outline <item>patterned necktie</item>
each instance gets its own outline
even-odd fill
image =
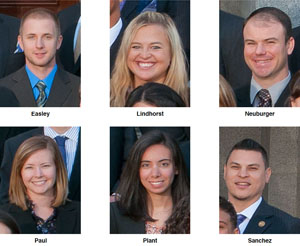
[[[62,156],[64,163],[66,167],[67,170],[66,154],[65,143],[65,142],[67,139],[67,137],[61,136],[57,136],[54,138],[57,143],[58,146]]]
[[[39,81],[36,85],[36,86],[39,91],[39,95],[36,101],[38,107],[43,107],[45,104],[47,100],[47,97],[45,91],[46,85],[43,81]]]
[[[259,100],[258,107],[272,107],[272,101],[271,96],[268,90],[266,89],[262,89],[258,92],[257,96]]]

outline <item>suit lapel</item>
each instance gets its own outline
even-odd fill
[[[275,107],[284,107],[288,105],[286,105],[287,101],[288,96],[289,98],[290,92],[290,82],[289,82],[281,94],[275,105]]]
[[[260,234],[265,233],[265,232],[272,224],[272,217],[274,216],[271,212],[270,206],[263,200],[259,206],[252,217],[247,226],[244,232],[244,234]]]
[[[19,102],[22,107],[37,107],[34,97],[30,82],[24,66],[13,75],[12,79],[15,83],[15,85],[11,87],[16,96]]]
[[[81,165],[81,136],[80,138],[81,132],[79,132],[78,142],[76,152],[74,163],[70,179],[69,186],[69,191],[70,193],[68,197],[72,200],[78,200],[80,201],[81,177],[80,173]],[[79,195],[76,194],[79,193]]]
[[[50,92],[48,99],[45,105],[45,107],[52,107],[63,106],[65,101],[66,101],[70,94],[71,94],[72,90],[69,86],[70,81],[69,77],[65,75],[59,67],[58,66]]]

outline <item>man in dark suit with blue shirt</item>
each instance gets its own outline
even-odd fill
[[[80,79],[77,77],[61,69],[56,63],[56,51],[60,48],[62,41],[62,37],[60,33],[60,26],[56,15],[47,9],[39,8],[28,11],[23,17],[21,21],[18,42],[24,52],[26,65],[19,70],[0,80],[0,85],[8,88],[14,93],[21,107],[74,107],[79,106],[79,93]]]
[[[224,177],[228,191],[228,199],[234,207],[237,213],[237,218],[239,230],[241,234],[279,234],[300,233],[299,227],[300,223],[300,219],[294,217],[281,210],[270,205],[261,197],[265,186],[269,182],[271,175],[271,170],[269,166],[266,150],[258,143],[251,139],[244,139],[233,146],[227,158],[226,164],[224,166]]]

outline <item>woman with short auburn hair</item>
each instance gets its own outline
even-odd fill
[[[24,141],[19,147],[15,155],[12,166],[9,190],[9,204],[3,205],[2,209],[9,213],[17,221],[22,233],[40,233],[44,234],[61,233],[80,233],[80,203],[67,200],[68,190],[68,178],[65,165],[59,149],[55,141],[47,136],[35,136]]]

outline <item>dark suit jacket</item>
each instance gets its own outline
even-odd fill
[[[57,215],[56,226],[57,234],[81,234],[80,215],[80,202],[67,202],[66,204],[61,206],[57,208]],[[10,214],[15,220],[19,226],[21,233],[26,234],[35,234],[39,233],[36,228],[36,224],[31,214],[30,210],[23,211],[21,208],[14,204],[6,204],[0,207],[0,208]]]
[[[12,164],[13,159],[16,152],[21,143],[27,139],[31,137],[44,134],[44,128],[37,128],[18,135],[9,139],[5,143],[3,160],[1,165],[0,174],[0,204],[8,202],[8,196],[9,182]],[[80,173],[81,165],[81,151],[80,136],[79,134],[78,144],[77,148],[73,167],[71,175],[69,182],[69,193],[68,198],[71,200],[80,201],[81,197],[81,177]]]
[[[110,233],[113,234],[145,234],[145,222],[143,221],[135,221],[127,216],[123,215],[121,211],[118,207],[118,203],[116,202],[112,202],[114,203],[110,203]]]
[[[279,209],[269,205],[263,200],[262,201],[249,222],[243,234],[283,234],[296,233],[293,228],[300,225],[300,219],[293,217],[290,215]],[[298,230],[297,234],[300,233]]]
[[[45,105],[45,107],[78,107],[80,103],[79,92],[80,82],[80,78],[67,72],[63,70],[58,67],[57,71],[55,75],[49,96]],[[6,77],[0,80],[0,85],[8,88],[14,93],[17,98],[19,102],[21,107],[37,107],[36,103],[27,73],[24,66],[22,68]]]
[[[289,57],[289,68],[292,74],[292,75],[299,70],[300,70],[300,26],[293,28],[293,36],[295,40],[295,45],[294,49],[292,53]]]
[[[236,89],[243,86],[248,84],[251,79],[252,74],[251,71],[246,64],[244,58],[244,47],[242,30],[243,22],[244,22],[243,18],[227,13],[223,11],[220,11],[220,40],[219,44],[220,46],[219,52],[220,58],[220,72],[229,83],[233,89]]]
[[[20,21],[19,19],[14,17],[2,14],[0,14],[0,78],[4,77],[6,74],[5,72],[7,68],[7,62],[9,58],[14,52],[16,48],[17,38],[19,29]]]
[[[80,60],[82,59],[77,60],[75,65],[74,58],[74,54],[73,45],[75,32],[77,25],[79,19],[81,14],[81,7],[80,2],[74,5],[64,9],[58,13],[58,17],[61,25],[61,31],[63,38],[62,44],[58,52],[59,56],[59,61],[63,66],[65,70],[78,76],[80,76]]]
[[[238,107],[252,107],[252,105],[250,101],[250,84],[247,85],[242,87],[236,90],[235,91],[236,98]],[[276,103],[275,102],[275,107],[285,107],[287,106],[286,103],[288,96],[289,98],[290,92],[290,83],[288,83],[288,84],[281,94]]]

